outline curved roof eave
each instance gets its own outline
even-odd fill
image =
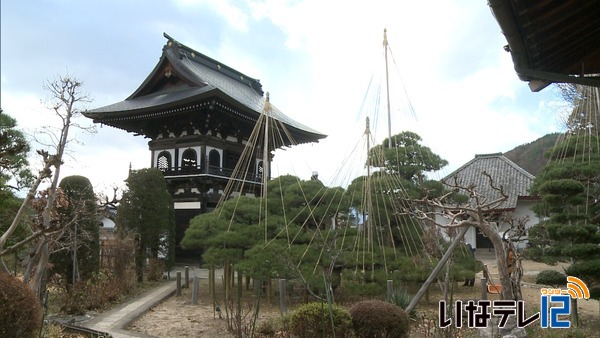
[[[84,112],[84,116],[95,119],[99,119],[124,116],[129,115],[149,109],[159,110],[168,108],[175,103],[181,103],[192,102],[200,96],[206,96],[216,90],[214,87],[206,86],[205,87],[187,88],[160,92],[140,97],[129,99],[106,106],[94,109]]]
[[[128,115],[150,111],[154,112],[172,108],[175,104],[182,103],[186,104],[198,99],[205,99],[211,96],[220,97],[247,114],[256,114],[256,118],[262,113],[266,100],[259,80],[247,76],[178,42],[165,33],[164,36],[169,40],[163,48],[162,54],[157,64],[136,91],[123,101],[106,106],[90,110],[84,113],[85,117],[92,118],[96,123],[106,119],[121,118],[136,118]],[[318,140],[328,136],[289,117],[271,104],[272,110],[270,111],[272,118],[283,123],[287,126],[302,133],[305,138]],[[172,67],[173,71],[182,81],[183,88],[162,90],[148,94],[143,94],[152,90],[154,81],[165,76],[160,73],[167,64]]]

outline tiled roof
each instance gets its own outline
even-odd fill
[[[192,49],[182,44],[165,34],[165,37],[169,40],[163,49],[163,54],[158,64],[153,71],[136,91],[124,101],[87,111],[85,115],[96,120],[108,118],[112,115],[134,114],[139,111],[152,108],[156,109],[173,103],[205,98],[212,93],[220,93],[225,96],[240,104],[253,114],[255,119],[262,111],[266,100],[259,80],[249,77],[242,73]],[[190,85],[173,89],[167,89],[143,95],[145,89],[160,68],[164,61],[168,61],[176,70],[186,78]],[[271,103],[271,117],[289,126],[314,135],[314,141],[327,136],[288,117]]]
[[[97,113],[105,113],[134,111],[138,110],[147,109],[153,107],[158,107],[185,100],[192,99],[200,94],[205,93],[214,88],[206,86],[204,87],[196,87],[172,90],[158,92],[135,98],[129,99],[106,106],[90,110],[85,114],[90,114],[90,117],[94,117]]]
[[[501,204],[497,209],[511,209],[515,208],[519,197],[530,197],[529,189],[535,177],[501,154],[501,153],[476,155],[473,159],[442,179],[442,182],[453,185],[456,179],[458,184],[463,187],[474,186],[476,191],[486,197],[489,202],[501,196],[499,192],[490,187],[489,180],[483,173],[488,173],[492,178],[495,186],[503,188],[504,192],[508,195],[508,199]]]
[[[181,66],[188,75],[195,77],[198,81],[206,83],[210,87],[218,89],[224,92],[224,93],[253,111],[258,113],[262,112],[265,100],[259,81],[252,79],[248,82],[248,78],[244,75],[205,56],[182,45],[177,52],[173,49],[168,49],[170,61],[174,59],[179,60]],[[271,103],[271,117],[296,128],[310,132],[320,134],[319,132],[300,123],[283,114],[283,113]],[[207,60],[217,63],[212,66]],[[179,52],[177,59],[173,54]],[[224,69],[230,70],[228,73]]]

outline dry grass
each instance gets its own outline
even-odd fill
[[[170,298],[150,311],[132,325],[131,329],[151,335],[163,337],[212,337],[217,336],[226,338],[235,336],[228,332],[225,318],[220,319],[214,309],[213,302],[208,295],[207,280],[203,279],[201,283],[199,299],[199,305],[191,305],[191,289],[183,289],[182,296]],[[419,302],[417,319],[411,319],[411,337],[472,337],[478,333],[473,329],[463,329],[439,330],[438,325],[438,312],[439,300],[443,297],[439,287],[435,284],[430,287],[429,293]],[[527,328],[531,336],[540,337],[581,337],[600,336],[599,306],[597,300],[579,301],[580,329],[558,330],[541,329],[538,323],[534,323]],[[273,298],[271,305],[262,297],[258,319],[259,324],[266,321],[277,321],[281,316],[278,306],[278,297]],[[463,286],[462,282],[454,284],[453,299],[479,299],[481,295],[481,290],[476,279],[476,285],[472,287]],[[540,293],[538,288],[523,287],[522,292],[528,313],[539,310]],[[550,268],[561,270],[560,266],[550,267],[546,265],[532,262],[528,265],[525,261],[524,267],[525,275],[522,282],[535,283],[536,272]],[[256,304],[257,298],[252,291],[244,292],[243,300],[244,308],[248,308],[248,304]],[[348,308],[355,302],[337,298],[335,300]],[[418,290],[419,285],[403,285],[413,294]],[[222,309],[223,298],[222,294],[218,293],[217,300]],[[498,295],[488,295],[490,300],[499,299]],[[296,304],[291,304],[288,309],[293,310]],[[494,271],[494,266],[489,264],[490,271]],[[217,282],[217,289],[221,286]]]

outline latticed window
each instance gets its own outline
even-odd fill
[[[196,168],[197,166],[197,154],[195,150],[191,149],[187,149],[183,152],[182,157],[182,167],[185,168]]]
[[[169,153],[163,151],[158,155],[157,162],[157,167],[160,171],[165,172],[171,169],[171,157]]]

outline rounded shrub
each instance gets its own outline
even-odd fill
[[[265,338],[270,337],[279,337],[286,331],[289,324],[289,317],[286,315],[282,315],[277,317],[268,318],[260,322],[259,323],[255,330],[257,337]]]
[[[333,337],[335,331],[335,337],[349,337],[352,333],[352,320],[348,311],[334,304],[329,305],[327,303],[313,302],[299,306],[290,316],[290,321],[289,328],[292,335],[301,338],[326,337]],[[333,318],[333,327],[332,324],[332,316]]]
[[[23,282],[12,275],[0,272],[0,337],[36,337],[39,332],[39,328],[41,323],[41,308],[38,300],[34,292]]]
[[[397,306],[380,300],[367,300],[356,303],[349,311],[352,318],[353,327],[357,337],[362,338],[397,337],[409,337],[409,320],[408,316],[404,310]]]
[[[540,272],[539,272],[536,278],[536,284],[540,284],[549,285],[557,287],[559,285],[566,285],[567,281],[567,277],[559,271],[553,270],[545,270]]]

